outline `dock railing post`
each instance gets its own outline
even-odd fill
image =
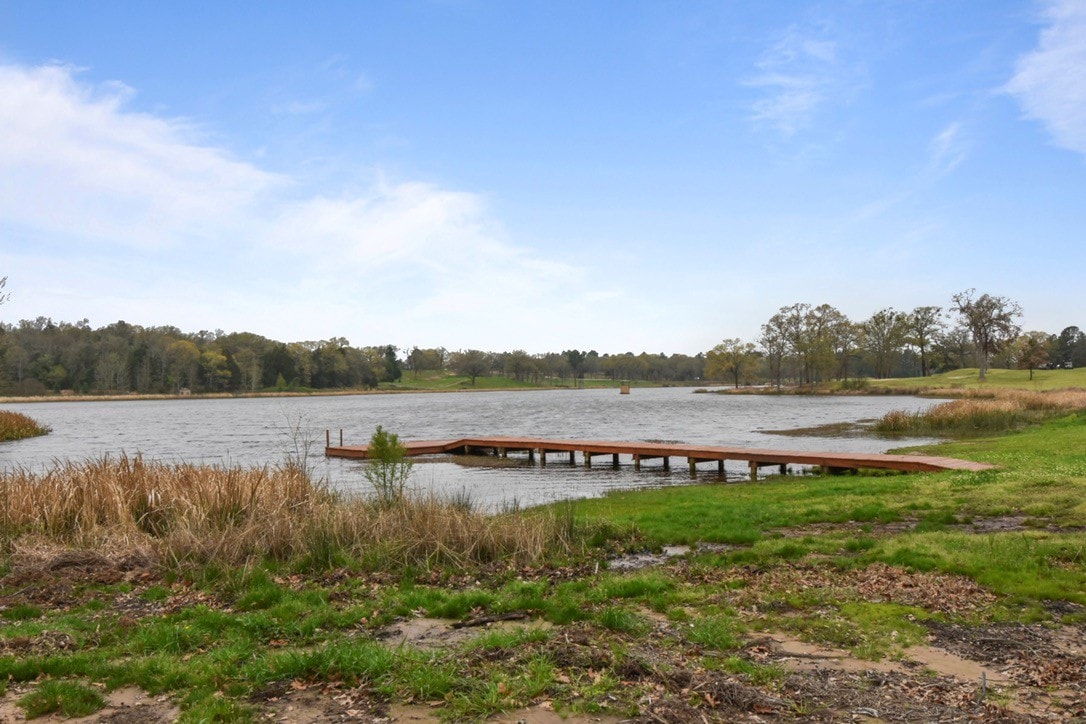
[[[340,447],[343,447],[343,431],[342,427],[339,431],[339,441]]]
[[[330,448],[330,430],[326,429],[326,449]]]

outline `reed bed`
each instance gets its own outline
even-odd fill
[[[20,413],[0,410],[0,441],[11,441],[48,434],[52,430],[47,426],[42,425],[30,417]]]
[[[885,434],[920,433],[951,434],[995,433],[1021,428],[1057,415],[1086,411],[1086,390],[1073,389],[1046,392],[1006,389],[970,391],[960,398],[937,405],[924,412],[912,413],[899,410],[888,412],[875,425],[876,431]]]
[[[433,495],[404,497],[392,505],[381,505],[366,498],[335,493],[312,479],[298,466],[251,468],[172,464],[122,456],[78,463],[60,463],[40,474],[22,469],[0,475],[0,549],[7,553],[34,545],[90,549],[118,556],[136,550],[171,568],[210,563],[237,565],[265,558],[327,566],[346,556],[373,569],[439,565],[470,566],[501,560],[525,565],[572,549],[575,535],[572,520],[557,513],[491,515]]]

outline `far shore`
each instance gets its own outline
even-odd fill
[[[477,392],[532,391],[591,389],[613,389],[608,387],[577,388],[569,386],[535,386],[531,387],[475,387],[440,389],[398,389],[283,391],[251,392],[245,393],[142,394],[138,393],[108,394],[67,394],[36,396],[10,397],[0,397],[0,405],[9,404],[59,402],[130,401],[148,401],[214,399],[266,398],[344,396],[383,395],[390,394],[468,393]],[[646,386],[687,386],[683,385],[673,384],[671,385],[643,385]],[[617,382],[614,389],[618,389]]]

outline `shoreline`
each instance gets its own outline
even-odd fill
[[[391,389],[291,391],[235,393],[198,393],[182,395],[161,393],[81,394],[12,397],[0,397],[0,405],[58,402],[156,401],[226,399],[353,396],[411,394],[439,394],[493,392],[525,392],[563,390],[567,391],[586,390],[618,390],[620,386],[616,385],[594,385],[590,387],[557,386],[505,387],[468,387],[441,389]],[[688,387],[692,389],[697,385],[670,384],[642,384],[640,388]]]

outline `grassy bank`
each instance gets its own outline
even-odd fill
[[[1065,389],[1043,392],[1002,387],[981,389],[971,389],[960,392],[958,399],[939,404],[923,412],[891,411],[877,421],[874,429],[881,434],[950,435],[954,436],[999,433],[1022,428],[1068,413],[1086,411],[1086,389]]]
[[[0,558],[0,712],[109,712],[109,699],[131,687],[163,698],[142,720],[224,721],[335,718],[471,721],[502,711],[517,719],[559,711],[568,716],[633,718],[639,721],[842,720],[860,716],[900,720],[1025,720],[1026,716],[1072,719],[1086,715],[1085,655],[1060,641],[1086,638],[1086,413],[1067,412],[1026,430],[931,447],[928,452],[996,463],[997,470],[916,475],[784,476],[753,483],[696,485],[623,493],[537,511],[485,517],[467,504],[426,499],[389,507],[334,495],[290,467],[255,471],[166,465],[130,459],[61,467],[45,475],[7,474],[0,492],[4,502]],[[951,670],[923,653],[932,646],[982,668]],[[665,557],[662,545],[697,544],[683,556]]]
[[[870,380],[868,385],[871,390],[891,391],[903,394],[918,394],[942,391],[953,393],[968,390],[1010,390],[1047,391],[1076,388],[1086,390],[1086,368],[1067,370],[1034,370],[1032,381],[1028,370],[989,369],[986,380],[981,382],[977,368],[966,368],[924,377],[875,380]]]
[[[47,434],[51,431],[49,427],[40,424],[30,417],[20,413],[0,410],[0,442],[18,440]]]

